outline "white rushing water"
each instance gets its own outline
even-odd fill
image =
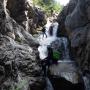
[[[53,37],[57,37],[57,33],[58,27],[59,24],[56,22],[54,23],[53,24]]]
[[[40,45],[49,45],[58,38],[56,37],[57,35],[58,23],[56,22],[52,23],[48,20],[46,25],[45,26],[47,38],[46,36],[43,37],[42,33],[38,39]],[[53,31],[53,35],[51,37],[49,30],[51,26],[53,26],[53,30],[51,31]]]
[[[46,49],[48,45],[49,45],[54,41],[57,39],[56,34],[57,34],[58,24],[57,22],[53,23],[53,25],[48,19],[46,26],[45,24],[46,33],[47,37],[44,36],[43,38],[43,35],[39,35],[41,36],[38,38],[40,46],[38,47],[39,55],[40,58],[43,59],[47,57],[48,50]],[[52,85],[48,77],[46,77],[46,86],[45,90],[54,90]],[[53,27],[53,35],[51,36],[49,32],[49,29],[52,24]]]
[[[42,46],[45,45],[43,46],[47,45],[45,46],[51,45],[51,43],[59,39],[60,39],[60,42],[58,42],[63,44],[64,51],[63,49],[63,55],[64,59],[70,59],[69,55],[69,51],[68,44],[69,44],[67,38],[65,37],[60,37],[62,38],[57,37],[58,23],[56,22],[52,23],[48,21],[46,25],[45,25],[47,38],[45,35],[44,38],[42,34],[41,34],[38,39],[40,45]],[[52,31],[53,31],[53,35],[51,37],[50,34],[49,30],[50,26],[53,26]]]
[[[57,37],[58,23],[56,22],[51,23],[48,19],[48,21],[46,25],[45,26],[47,38],[45,35],[44,38],[42,34],[41,34],[38,39],[40,46],[38,48],[39,53],[39,57],[42,59],[46,58],[47,55],[46,54],[48,51],[46,49],[48,45],[50,46],[52,42],[57,41],[55,42],[59,41],[58,42],[56,46],[54,45],[54,49],[56,47],[58,47],[59,44],[61,47],[62,48],[65,48],[63,50],[63,54],[62,54],[64,58],[62,59],[64,60],[61,60],[57,63],[68,63],[66,62],[70,63],[74,63],[70,60],[69,54],[68,41],[66,37],[59,37],[61,38]],[[52,85],[49,79],[50,78],[46,78],[46,81],[47,85],[45,90],[54,90]],[[64,77],[67,78],[71,79],[70,78],[70,76],[69,76],[65,73]],[[50,30],[49,32],[51,25],[52,27],[52,35],[50,35]],[[58,70],[60,69],[55,70],[57,71],[58,73],[59,71],[56,70]],[[62,47],[61,45],[62,44],[63,45]]]
[[[42,60],[46,58],[47,58],[48,54],[47,46],[45,45],[41,45],[43,46],[39,46],[38,50],[39,52],[39,56],[41,60],[42,58]]]
[[[48,20],[50,19],[47,19],[47,24],[45,26],[46,31],[45,31],[48,38],[49,36],[50,38],[49,29],[52,23]]]

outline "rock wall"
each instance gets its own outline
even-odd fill
[[[63,8],[62,12],[59,15],[57,19],[59,23],[58,37],[59,36],[65,36],[69,38],[70,42],[70,46],[71,58],[75,60],[77,63],[79,67],[80,72],[83,72],[80,74],[82,74],[86,88],[86,90],[90,90],[90,77],[89,79],[90,75],[90,59],[89,61],[90,57],[90,0],[70,0],[69,4]]]
[[[88,0],[70,0],[69,4],[63,8],[62,12],[60,13],[58,17],[59,27],[59,33],[60,31],[62,36],[63,35],[69,37],[69,38],[71,45],[72,54],[73,58],[77,61],[82,71],[89,71],[90,73],[90,64],[89,60],[90,56],[89,57],[90,53],[90,1]]]
[[[34,34],[36,32],[38,31],[36,31],[37,27],[44,25],[45,21],[45,13],[39,9],[33,6],[31,2],[32,0],[31,1],[27,0],[8,0],[7,3],[7,8],[9,11],[10,16],[18,23],[24,27],[24,29],[25,29],[31,33],[32,34]]]
[[[18,4],[16,5],[16,2],[11,2],[13,1],[11,0],[0,0],[0,90],[36,90],[37,87],[37,90],[43,90],[43,89],[45,85],[44,79],[40,76],[41,74],[41,70],[38,64],[37,65],[38,61],[37,56],[37,51],[38,41],[27,31],[25,29],[22,25],[19,24],[19,20],[20,22],[24,21],[24,18],[22,17],[24,13],[22,6],[23,7],[22,3],[23,4],[25,5],[25,4],[24,0],[12,0],[15,1],[16,1],[21,4]],[[9,5],[9,7],[13,6],[11,11],[6,9],[7,3],[7,2],[11,1],[9,2],[13,3]],[[19,5],[22,9],[22,10],[20,9],[17,10],[14,6],[15,5],[17,6],[15,7],[19,7]],[[20,12],[22,16],[21,16],[20,20],[19,18]],[[33,84],[34,86],[36,88],[33,88]],[[21,12],[17,11],[20,10],[21,10]],[[18,2],[21,1],[23,2]],[[16,16],[13,16],[14,15]]]

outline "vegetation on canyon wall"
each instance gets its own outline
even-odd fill
[[[48,15],[50,15],[51,10],[55,11],[56,13],[61,11],[63,6],[61,5],[60,4],[60,3],[55,2],[57,1],[51,0],[33,0],[33,4],[36,5],[40,6],[46,13]]]

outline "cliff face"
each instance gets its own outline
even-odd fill
[[[71,44],[71,48],[73,56],[78,63],[82,71],[87,71],[87,72],[89,71],[90,73],[90,61],[89,63],[90,55],[89,57],[90,53],[90,0],[70,0],[69,4],[63,8],[62,12],[60,13],[58,17],[59,27],[62,36],[63,35],[69,37],[70,42]]]
[[[16,89],[21,90],[30,90],[31,87],[32,89],[34,84],[35,88],[35,89],[32,90],[36,90],[36,87],[38,90],[42,90],[42,89],[44,86],[44,79],[43,81],[41,76],[40,78],[40,70],[41,72],[39,65],[36,63],[38,62],[37,55],[37,49],[38,43],[35,39],[20,23],[25,20],[25,17],[23,17],[25,14],[24,9],[22,8],[25,4],[24,0],[13,0],[15,2],[12,2],[12,0],[4,0],[0,0],[0,90],[12,90]],[[22,10],[20,9],[20,5],[21,5]],[[10,5],[8,2],[10,1],[11,3]],[[17,11],[17,10],[21,10],[21,11],[22,12]],[[21,13],[21,18],[19,18],[19,17]],[[17,6],[19,9],[16,9]],[[17,2],[19,3],[21,4],[18,4],[17,3]],[[15,8],[14,6],[16,5],[16,7]],[[8,9],[6,7],[7,5]],[[10,6],[11,8],[11,9],[9,8]],[[6,4],[8,3],[8,5]],[[14,10],[11,10],[12,9]]]
[[[23,28],[30,32],[32,34],[33,34],[37,31],[35,31],[37,27],[44,25],[45,21],[45,15],[43,11],[35,7],[33,7],[32,0],[31,1],[29,0],[7,0],[7,6],[6,6],[8,10],[11,17],[18,23],[23,26]]]

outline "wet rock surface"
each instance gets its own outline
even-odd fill
[[[83,84],[84,83],[80,83],[74,84],[62,77],[54,76],[50,76],[50,80],[53,86],[54,90],[58,90],[62,89],[63,90],[68,90],[66,89],[71,90],[77,90],[75,89],[80,90],[86,90],[83,88],[85,88]]]
[[[64,8],[61,13],[60,13],[58,17],[58,21],[60,25],[60,28],[58,29],[62,30],[61,33],[62,31],[62,35],[69,37],[69,38],[71,45],[72,58],[74,58],[77,62],[81,70],[84,74],[84,75],[90,72],[90,65],[89,60],[90,56],[89,58],[90,52],[90,46],[89,48],[90,44],[90,25],[89,14],[88,9],[89,11],[90,1],[88,0],[70,0],[70,3],[66,6]],[[86,90],[89,90],[90,88],[90,86],[89,89]],[[89,83],[88,84],[89,86]]]
[[[83,1],[79,0],[71,0],[70,2],[61,13],[58,17],[58,21],[62,27],[63,24],[65,29],[67,32],[67,34],[66,34],[69,38],[71,43],[71,46],[72,50],[76,51],[74,53],[74,56],[77,56],[74,58],[77,58],[78,62],[83,62],[83,63],[79,63],[81,64],[79,65],[82,66],[84,71],[85,68],[84,67],[88,67],[89,65],[89,64],[88,61],[89,61],[89,57],[87,57],[88,59],[86,59],[85,55],[86,56],[90,53],[89,52],[88,50],[86,54],[85,50],[86,51],[86,47],[89,46],[89,37],[88,35],[90,31],[89,19],[87,18],[89,18],[88,15],[90,13],[86,14],[87,12],[87,8],[88,10],[89,6],[90,5],[86,4],[90,2],[87,0],[81,0]],[[84,64],[83,66],[84,62],[85,60],[88,64],[84,66]],[[71,11],[70,5],[71,3],[72,9]],[[77,55],[75,55],[76,52]],[[83,60],[81,59],[82,57],[83,59]],[[90,69],[88,68],[87,68],[88,70]],[[69,10],[70,12],[67,11]],[[62,28],[61,29],[63,32]],[[63,33],[65,34],[65,32]],[[83,49],[84,47],[85,49]],[[63,22],[65,23],[62,23]],[[89,48],[88,49],[89,51]],[[76,49],[78,50],[75,50]]]
[[[50,66],[50,70],[52,75],[56,75],[60,77],[63,77],[67,80],[73,83],[78,83],[80,78],[79,71],[78,73],[78,68],[75,63],[74,61],[68,60],[62,60],[64,61],[60,60],[59,59],[58,64],[54,65],[52,65]]]
[[[37,89],[38,90],[42,90],[40,88],[43,86],[44,80],[41,75],[41,70],[38,64],[36,63],[38,62],[37,55],[37,51],[38,41],[27,31],[19,24],[16,22],[15,18],[11,17],[10,18],[9,11],[8,13],[5,6],[7,1],[2,0],[2,1],[0,0],[0,32],[0,90],[36,90],[36,89],[30,89],[33,85],[37,87]],[[8,0],[10,1],[12,0]],[[14,12],[13,14],[15,14]],[[22,2],[23,4],[23,1]]]

